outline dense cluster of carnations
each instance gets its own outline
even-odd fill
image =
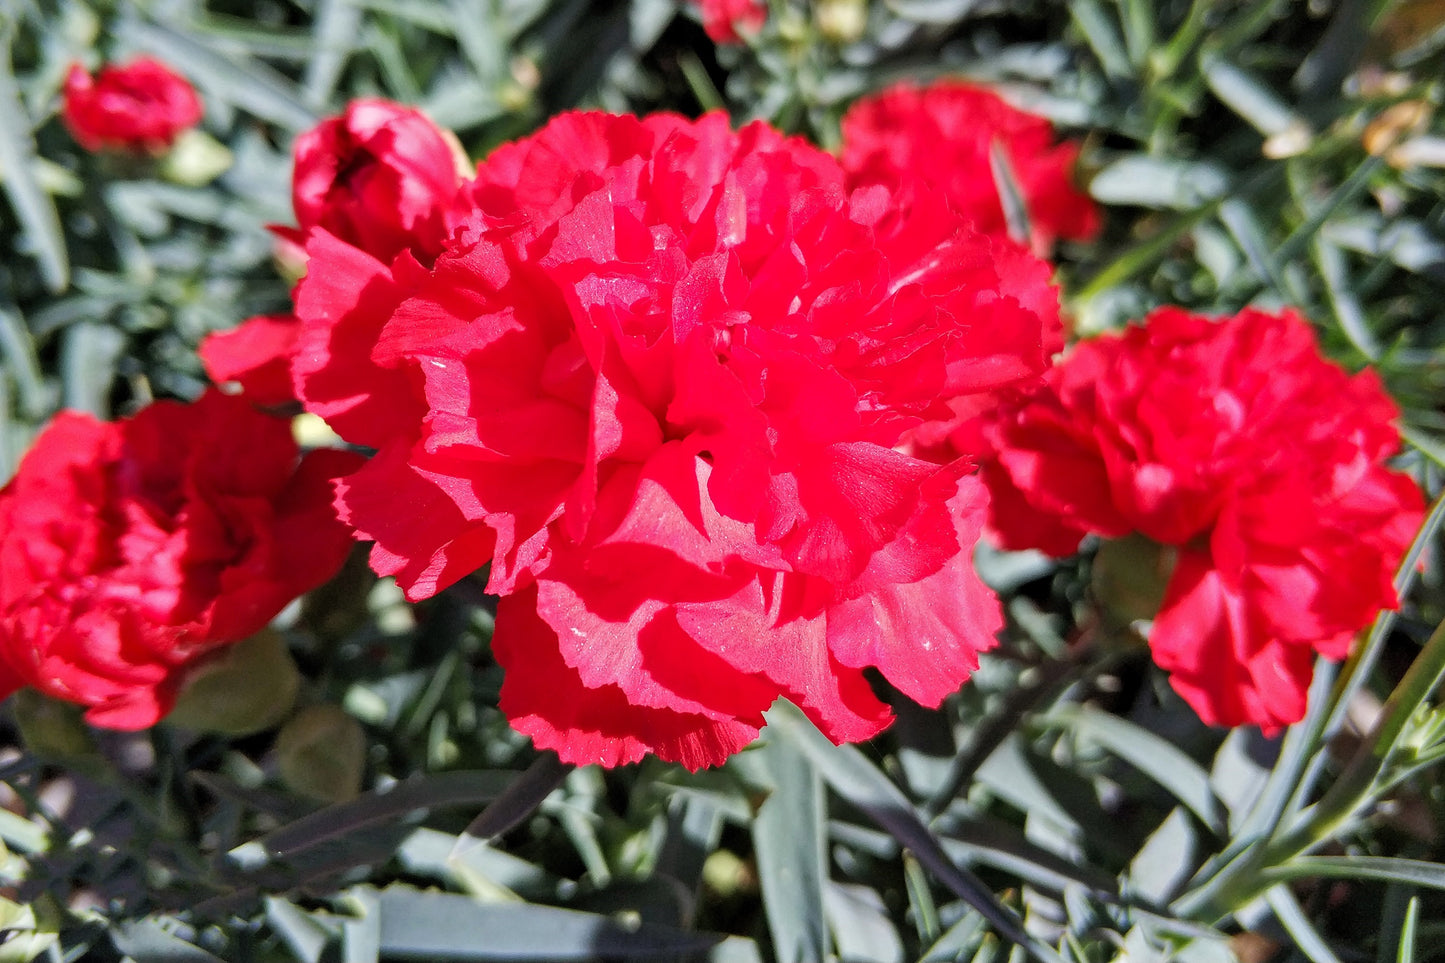
[[[1419,491],[1381,463],[1397,444],[1391,405],[1369,375],[1351,379],[1321,359],[1303,322],[1249,313],[1221,325],[1171,312],[1122,337],[1086,344],[1045,375],[1064,338],[1049,267],[1035,252],[1098,230],[1098,212],[1069,182],[1076,149],[987,91],[947,83],[926,91],[903,87],[860,102],[844,120],[842,160],[759,123],[734,131],[727,118],[567,113],[467,170],[457,140],[411,108],[364,99],[297,140],[293,189],[297,227],[276,229],[280,242],[307,265],[290,314],[255,318],[201,346],[209,374],[241,395],[154,406],[114,426],[63,414],[40,439],[0,498],[0,664],[7,680],[88,705],[94,723],[130,727],[154,723],[197,656],[258,629],[288,600],[333,574],[346,533],[371,544],[371,565],[418,601],[479,572],[500,599],[492,650],[506,670],[501,706],[518,729],[571,762],[616,765],[652,754],[695,768],[720,762],[753,739],[776,698],[792,699],[835,741],[865,740],[891,719],[863,672],[872,667],[905,696],[934,706],[966,680],[1002,624],[998,603],[973,572],[972,551],[987,517],[1006,544],[1071,554],[1084,534],[1141,534],[1179,552],[1153,638],[1157,658],[1207,721],[1276,724],[1298,717],[1311,651],[1338,656],[1377,606],[1393,604],[1388,577],[1419,514]],[[284,423],[252,409],[299,404],[370,458],[315,452],[299,463]],[[1026,208],[1031,237],[1010,238],[998,176]]]

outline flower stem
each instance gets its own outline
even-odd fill
[[[1317,804],[1304,812],[1282,835],[1260,841],[1224,867],[1216,877],[1181,897],[1174,907],[1181,914],[1206,923],[1217,923],[1262,896],[1276,881],[1270,872],[1342,833],[1364,809],[1373,803],[1383,774],[1409,721],[1445,675],[1445,622],[1437,627],[1405,675],[1389,697],[1374,728],[1339,777]]]

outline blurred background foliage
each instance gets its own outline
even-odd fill
[[[786,705],[760,744],[721,769],[694,775],[652,762],[612,772],[567,769],[511,732],[496,707],[501,672],[488,655],[492,602],[468,581],[417,607],[355,563],[218,670],[209,697],[148,734],[92,732],[66,707],[18,697],[5,717],[0,823],[0,960],[440,960],[585,959],[1104,961],[1445,961],[1444,787],[1445,717],[1429,697],[1445,666],[1440,566],[1404,566],[1405,608],[1382,617],[1346,666],[1320,668],[1308,718],[1276,736],[1204,728],[1153,671],[1128,611],[1140,561],[1111,550],[1059,564],[1031,554],[980,553],[979,567],[1005,598],[1009,632],[970,685],[935,713],[894,698],[900,721],[875,744],[835,749]],[[1079,175],[1107,211],[1104,237],[1057,252],[1067,310],[1079,334],[1115,327],[1164,302],[1212,312],[1295,303],[1314,320],[1328,352],[1347,367],[1376,364],[1405,411],[1408,465],[1433,497],[1445,455],[1445,70],[1445,5],[1438,0],[773,0],[763,32],[743,45],[715,47],[688,6],[666,0],[148,0],[5,0],[0,22],[0,477],[7,477],[36,429],[62,405],[115,416],[159,396],[192,396],[204,385],[194,348],[204,335],[289,303],[266,224],[289,222],[290,141],[353,96],[380,95],[422,106],[477,156],[566,109],[729,111],[836,145],[838,120],[852,99],[896,80],[961,75],[990,83],[1085,143]],[[156,54],[193,80],[207,105],[204,124],[162,159],[87,154],[56,118],[66,68],[139,53]],[[1440,510],[1419,537],[1416,557],[1433,555]]]

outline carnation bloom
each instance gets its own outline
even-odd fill
[[[1422,496],[1410,478],[1383,465],[1398,446],[1397,411],[1372,371],[1350,376],[1320,356],[1308,324],[1291,311],[1276,315],[1250,310],[1218,322],[1166,307],[1122,335],[1081,343],[1034,394],[1002,406],[984,431],[994,451],[983,472],[992,498],[990,524],[1005,547],[1070,555],[1087,532],[1114,538],[1136,533],[1173,550],[1176,560],[1150,634],[1150,649],[1176,689],[1210,724],[1276,727],[1302,718],[1315,653],[1342,659],[1356,633],[1381,608],[1398,604],[1391,579],[1422,517]]]
[[[743,38],[739,30],[755,33],[762,28],[767,16],[766,0],[699,0],[698,5],[706,33],[715,43],[730,44],[741,43]]]
[[[314,452],[300,459],[287,422],[260,414],[244,401],[211,392],[192,405],[158,401],[126,421],[106,423],[76,412],[62,412],[39,437],[0,496],[0,694],[28,685],[60,699],[88,706],[87,720],[105,728],[136,729],[152,725],[170,709],[188,666],[225,643],[238,641],[260,630],[286,603],[330,578],[342,564],[351,540],[330,506],[332,478],[356,466],[355,456],[337,451]]]
[[[298,229],[281,231],[284,237],[303,244],[309,231],[320,228],[386,262],[404,249],[425,260],[440,252],[448,233],[445,211],[463,182],[465,159],[453,136],[437,127],[420,111],[381,99],[368,98],[350,101],[342,115],[329,118],[295,140],[292,194]]]
[[[1055,238],[1087,240],[1097,234],[1101,221],[1096,205],[1073,185],[1072,174],[1079,148],[1074,142],[1057,143],[1049,121],[1012,107],[991,90],[955,81],[942,81],[921,89],[905,83],[856,102],[842,119],[842,161],[850,187],[874,184],[894,184],[914,179],[940,192],[957,212],[971,219],[979,232],[1004,235],[1008,228],[992,154],[997,148],[1025,204],[1035,250],[1048,251]]]
[[[71,65],[63,90],[62,118],[76,140],[88,150],[115,149],[154,153],[168,149],[180,133],[196,125],[202,117],[202,105],[190,83],[158,60],[142,57],[123,65],[106,65],[93,77],[79,64]]]
[[[754,738],[772,701],[790,697],[835,741],[869,738],[890,720],[861,673],[872,665],[907,695],[934,706],[966,678],[1001,622],[996,601],[974,576],[970,556],[983,518],[983,489],[967,464],[931,465],[894,450],[903,432],[930,414],[946,385],[959,394],[1035,377],[1046,363],[1041,331],[1057,307],[1045,266],[1006,241],[981,236],[940,203],[900,209],[881,187],[848,195],[835,159],[758,123],[734,133],[723,115],[634,117],[571,113],[487,158],[470,190],[475,209],[429,270],[404,252],[389,265],[319,230],[308,245],[310,269],[296,296],[303,327],[293,370],[301,400],[346,439],[377,450],[369,464],[339,485],[338,506],[362,538],[373,539],[372,566],[420,599],[485,566],[500,601],[493,650],[507,670],[501,705],[518,728],[573,762],[618,765],[651,752],[694,768],[719,762]]]

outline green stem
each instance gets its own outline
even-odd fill
[[[1359,813],[1374,802],[1381,777],[1409,721],[1445,675],[1445,622],[1434,632],[1389,698],[1374,728],[1340,776],[1316,805],[1304,813],[1288,831],[1243,853],[1208,884],[1181,897],[1174,909],[1201,922],[1217,923],[1262,896],[1276,881],[1269,872],[1344,832]]]

